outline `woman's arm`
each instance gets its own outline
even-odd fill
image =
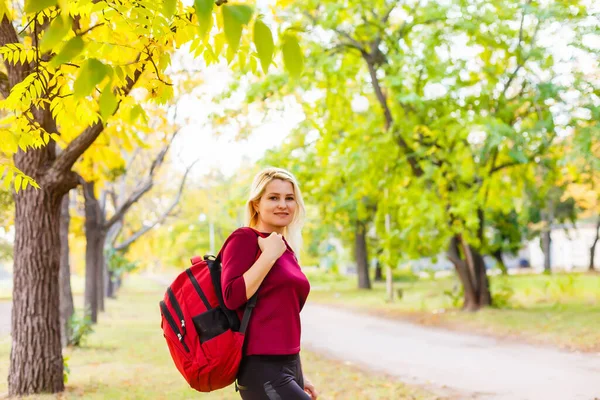
[[[221,281],[225,306],[230,309],[234,310],[242,306],[256,291],[276,261],[286,249],[285,244],[281,236],[275,233],[266,238],[257,238],[256,234],[249,229],[238,229],[231,236],[222,254],[222,272]],[[257,252],[257,241],[261,251],[260,257],[255,259]]]

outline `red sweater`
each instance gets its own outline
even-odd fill
[[[286,242],[287,249],[275,263],[259,287],[256,307],[252,313],[246,335],[246,355],[283,355],[299,353],[301,331],[300,312],[304,305],[310,290],[309,282],[302,271],[292,250]],[[254,264],[258,250],[257,235],[251,228],[243,227],[233,232],[222,254],[222,283],[224,302],[229,309],[236,310],[241,321],[247,299],[245,282],[243,274]]]

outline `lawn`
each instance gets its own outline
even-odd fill
[[[537,343],[585,351],[600,351],[600,274],[562,273],[551,275],[524,274],[504,276],[490,276],[490,283],[497,306],[474,313],[463,312],[459,310],[461,295],[458,282],[453,276],[441,278],[418,278],[409,274],[399,274],[394,285],[395,291],[401,290],[403,296],[390,303],[386,301],[385,284],[377,282],[371,291],[356,289],[356,279],[312,272],[309,276],[313,289],[310,296],[311,301],[345,307],[360,311],[396,318],[407,319],[427,325],[441,326],[459,330],[489,334]]]
[[[130,277],[121,291],[117,300],[108,300],[106,306],[107,311],[100,315],[98,324],[83,348],[65,349],[65,355],[68,359],[69,374],[66,393],[59,395],[30,396],[26,399],[219,399],[239,399],[232,387],[209,394],[200,394],[191,390],[176,370],[169,356],[159,324],[158,301],[162,298],[163,288],[153,282],[140,277]],[[320,399],[400,399],[431,400],[439,398],[419,388],[407,386],[393,378],[370,373],[343,361],[335,361],[303,349],[302,355],[305,371],[321,393]],[[1,362],[0,367],[0,397],[7,393],[8,362]],[[9,361],[10,339],[6,336],[0,339],[0,359]],[[81,296],[76,296],[77,303],[81,303]]]

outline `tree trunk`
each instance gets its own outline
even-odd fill
[[[15,196],[15,225],[13,290],[11,332],[12,340],[8,381],[9,397],[44,392],[56,393],[64,390],[60,316],[59,307],[59,276],[61,251],[59,229],[60,225],[61,199],[68,192],[70,183],[58,182],[53,175],[46,175],[48,168],[56,158],[55,143],[51,141],[48,145],[40,149],[30,149],[26,152],[19,151],[14,157],[15,166],[38,181],[40,189],[28,188]],[[56,132],[56,127],[49,110],[34,109],[34,116],[47,132]],[[12,87],[15,76],[9,75]]]
[[[552,243],[551,235],[553,216],[553,212],[545,210],[541,214],[542,220],[545,224],[541,235],[541,245],[544,256],[544,272],[549,273],[551,272],[551,241]],[[550,202],[547,208],[551,210],[553,206]]]
[[[379,258],[376,261],[375,273],[374,280],[376,282],[381,282],[383,281],[383,277],[381,264]]]
[[[463,309],[469,311],[475,311],[483,307],[491,305],[492,302],[487,275],[483,258],[479,253],[470,246],[465,243],[463,247],[463,257],[459,248],[464,241],[458,234],[451,239],[447,255],[449,260],[453,263],[464,290]]]
[[[69,226],[70,222],[69,205],[69,194],[64,194],[61,204],[60,231],[60,241],[61,249],[59,285],[60,291],[60,313],[61,335],[61,343],[63,347],[68,346],[71,335],[70,319],[74,313],[74,309],[71,285],[70,280],[69,243]]]
[[[86,269],[85,284],[84,305],[86,315],[90,317],[92,323],[97,323],[98,303],[99,278],[101,271],[98,271],[99,267],[98,262],[99,257],[98,253],[98,249],[102,249],[100,224],[98,210],[99,210],[98,203],[94,195],[94,182],[85,182],[83,186],[84,187],[85,207],[85,223],[86,245]]]
[[[115,279],[116,279],[113,272],[109,271],[108,274],[109,276],[107,286],[107,297],[112,299],[116,298],[116,290]]]
[[[357,266],[358,282],[358,287],[362,289],[371,289],[371,284],[369,275],[367,251],[366,234],[366,228],[363,222],[358,222],[356,226],[355,239],[355,258]]]
[[[549,273],[551,270],[551,230],[547,229],[543,231],[541,240],[542,242],[542,249],[544,256],[544,271]]]
[[[98,288],[96,293],[98,298],[98,312],[104,312],[104,300],[106,293],[106,282],[108,274],[106,268],[104,257],[104,249],[105,235],[102,230],[101,225],[99,228],[97,243],[98,247],[94,253],[96,257],[95,261],[96,265],[95,269],[97,274],[96,278],[97,280]]]
[[[44,392],[56,393],[64,390],[63,375],[63,364],[59,307],[59,275],[61,250],[59,233],[61,196],[42,186],[40,189],[29,188],[15,196],[15,208],[14,283],[12,309],[12,345],[10,358],[9,385],[9,395],[13,396]],[[40,160],[29,160],[44,151],[30,150],[24,156],[21,152],[16,158],[32,162]]]
[[[590,249],[590,258],[589,271],[594,271],[595,261],[595,252],[596,246],[598,242],[600,239],[600,217],[599,215],[596,227],[596,236],[594,241]]]
[[[503,260],[502,249],[497,249],[499,250],[494,251],[492,255],[496,260],[498,266],[501,271],[502,275],[507,275],[508,273],[507,268]]]

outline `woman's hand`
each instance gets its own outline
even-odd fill
[[[284,241],[281,235],[273,231],[267,238],[258,237],[258,243],[262,253],[271,261],[275,261],[281,257],[286,250],[286,246]]]
[[[304,378],[304,388],[305,392],[309,394],[311,396],[311,400],[315,400],[318,398],[318,394],[314,386],[308,379]]]

